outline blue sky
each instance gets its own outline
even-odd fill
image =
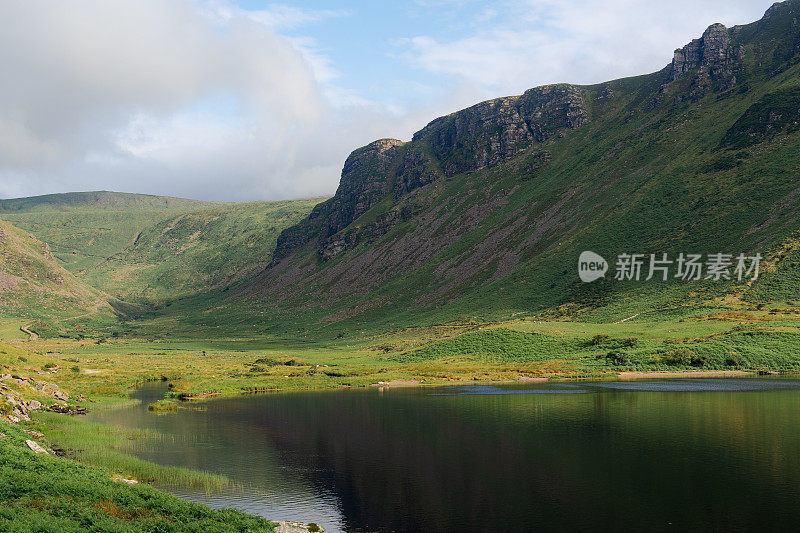
[[[0,4],[0,160],[0,198],[82,190],[114,190],[220,200],[264,200],[330,194],[336,189],[342,164],[350,151],[380,137],[407,139],[432,119],[489,98],[521,93],[532,86],[556,82],[593,83],[658,70],[670,62],[673,50],[700,36],[710,23],[741,24],[760,19],[771,0],[673,0],[668,3],[649,0],[412,0],[403,2],[216,0],[30,0]]]

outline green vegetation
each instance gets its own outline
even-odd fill
[[[148,410],[152,412],[159,413],[176,413],[179,409],[179,404],[174,401],[164,400],[160,400],[153,403],[148,406]]]
[[[115,307],[122,312],[136,312],[143,305],[149,306],[200,293],[223,289],[237,281],[251,276],[268,264],[279,232],[304,217],[320,199],[311,199],[240,204],[204,202],[172,198],[104,192],[100,193],[77,193],[0,201],[0,217],[46,242],[54,258],[82,282],[114,298]]]
[[[163,437],[152,432],[128,431],[118,428],[89,423],[77,417],[64,416],[59,414],[42,412],[35,415],[35,422],[28,426],[34,430],[43,433],[48,441],[67,451],[69,456],[83,463],[98,466],[117,477],[155,484],[164,487],[193,487],[211,491],[230,486],[230,481],[224,477],[181,468],[158,465],[135,457],[134,452],[144,446],[147,441],[157,441]]]
[[[718,76],[707,85],[695,69],[673,80],[669,71],[574,89],[552,114],[572,105],[580,124],[543,124],[521,148],[483,164],[472,164],[493,146],[498,129],[483,121],[475,129],[455,127],[476,117],[474,108],[440,120],[442,136],[421,134],[411,143],[378,143],[400,158],[391,165],[376,157],[355,168],[336,196],[312,211],[319,200],[227,204],[105,192],[72,194],[0,201],[0,339],[0,372],[55,382],[70,394],[71,404],[95,409],[127,401],[129,389],[152,379],[169,383],[168,397],[149,406],[152,415],[179,416],[180,401],[265,391],[357,387],[405,382],[434,384],[541,379],[612,379],[627,371],[800,371],[800,188],[800,130],[797,126],[800,65],[795,59],[800,2],[789,2],[785,14],[732,32],[733,44],[746,52],[731,88]],[[34,413],[31,427],[75,461],[36,456],[19,447],[20,431],[9,427],[8,442],[0,440],[0,520],[20,520],[34,528],[49,519],[64,531],[91,523],[107,529],[157,530],[171,527],[214,531],[226,519],[227,530],[268,528],[268,523],[236,513],[217,513],[173,499],[146,487],[129,487],[110,479],[111,474],[164,485],[225,486],[225,478],[150,464],[135,458],[137,443],[162,438],[152,434],[129,434],[51,413]],[[765,259],[759,280],[619,281],[613,278],[614,258],[623,253],[720,253],[762,253]],[[605,279],[587,285],[577,280],[576,258],[586,249],[608,258],[613,270]],[[49,399],[5,379],[9,388],[43,402]],[[504,99],[481,105],[487,111],[518,100]],[[2,401],[0,415],[9,416],[14,406]],[[459,137],[450,152],[442,142]]]
[[[263,519],[232,510],[215,511],[201,505],[185,501],[146,485],[130,485],[122,481],[113,480],[105,470],[56,457],[35,454],[23,444],[30,437],[16,427],[0,421],[0,490],[0,529],[5,531],[24,532],[45,531],[76,532],[80,531],[147,532],[165,531],[186,532],[273,531],[272,524]]]

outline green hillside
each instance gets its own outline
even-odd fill
[[[226,304],[232,314],[243,313],[241,301],[269,303],[277,323],[283,318],[317,327],[390,327],[463,319],[492,320],[521,314],[582,317],[586,320],[620,320],[634,314],[728,297],[750,302],[800,300],[795,232],[800,231],[800,195],[797,182],[800,162],[800,2],[793,0],[774,5],[760,22],[728,29],[717,23],[696,40],[676,52],[673,62],[657,73],[590,86],[556,85],[532,89],[523,95],[488,101],[431,122],[409,142],[385,139],[357,150],[346,161],[337,195],[316,207],[308,218],[281,234],[272,266]],[[769,259],[758,282],[751,285],[724,281],[614,281],[615,258],[624,254],[657,254],[761,254]],[[605,279],[586,285],[577,278],[578,255],[588,249],[606,257],[612,269]]]
[[[47,243],[60,263],[82,281],[107,293],[116,299],[138,304],[161,304],[170,300],[220,288],[256,273],[268,264],[279,232],[304,217],[320,199],[249,203],[245,204],[208,202],[152,196],[105,192],[73,193],[0,201],[0,215]]]
[[[59,265],[46,244],[5,221],[0,220],[0,314],[4,317],[10,317],[30,322],[44,317],[57,316],[64,318],[75,318],[87,315],[105,315],[110,318],[111,310],[103,293],[82,284],[74,276]]]

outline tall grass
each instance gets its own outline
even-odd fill
[[[83,463],[98,466],[122,477],[129,478],[166,487],[182,487],[203,489],[207,492],[215,492],[230,486],[231,482],[227,477],[180,467],[159,465],[136,457],[133,454],[142,443],[162,440],[164,436],[151,430],[124,429],[88,422],[79,418],[44,412],[35,414],[36,428],[44,433],[48,440],[66,450],[70,456]]]

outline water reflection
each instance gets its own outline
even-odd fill
[[[148,459],[226,474],[244,484],[237,490],[213,496],[187,492],[181,495],[216,505],[231,505],[275,519],[302,519],[322,523],[331,531],[493,531],[546,529],[670,530],[701,529],[741,530],[794,528],[800,518],[798,494],[800,487],[800,382],[785,380],[683,380],[588,384],[540,384],[523,386],[279,394],[228,399],[205,403],[205,411],[156,416],[146,412],[146,403],[164,392],[155,387],[142,390],[143,406],[92,416],[119,425],[154,428],[172,437],[141,452]]]

